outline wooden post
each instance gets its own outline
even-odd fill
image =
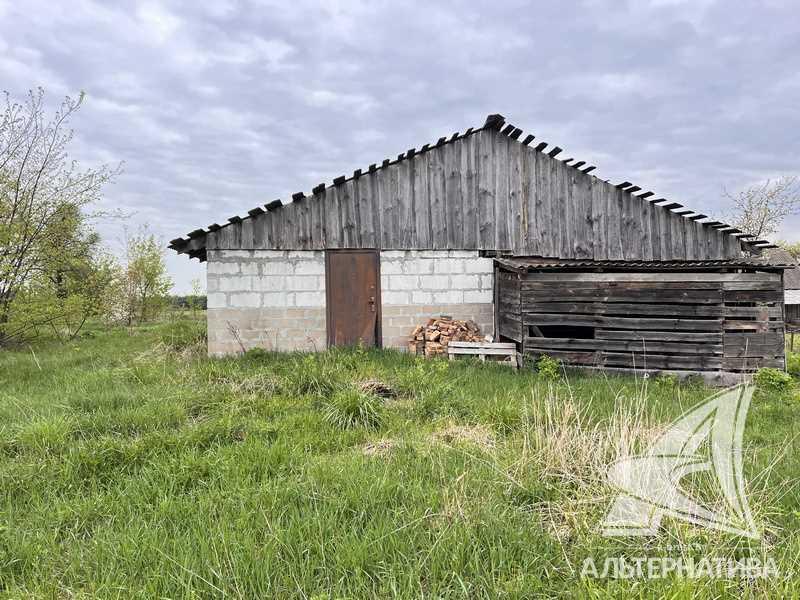
[[[499,341],[499,297],[498,274],[499,268],[497,264],[493,262],[493,330],[492,338],[495,342]]]

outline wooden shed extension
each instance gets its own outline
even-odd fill
[[[784,369],[783,267],[765,266],[746,261],[682,261],[655,264],[619,261],[598,262],[500,258],[496,262],[496,326],[500,337],[520,343],[523,353],[534,358],[544,354],[561,359],[567,364],[590,367],[729,373],[742,373],[766,366]]]

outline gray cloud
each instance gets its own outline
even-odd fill
[[[87,164],[125,160],[125,172],[107,192],[105,205],[136,213],[133,222],[148,222],[165,240],[324,181],[447,134],[481,124],[486,113],[501,112],[515,124],[599,166],[597,174],[616,182],[626,179],[705,212],[722,213],[721,191],[785,173],[799,173],[798,113],[800,40],[793,3],[739,3],[694,1],[536,3],[294,2],[185,2],[100,3],[0,2],[0,86],[17,96],[41,84],[53,99],[85,89],[88,102],[77,119],[76,157]],[[181,256],[168,259],[180,291],[205,269]],[[782,231],[783,238],[800,239],[800,219],[792,219]],[[102,229],[112,242],[119,237],[119,224],[108,223]]]

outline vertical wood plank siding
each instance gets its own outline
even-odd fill
[[[741,256],[741,244],[735,238],[670,212],[493,130],[483,129],[450,142],[443,143],[314,193],[310,196],[207,233],[206,249],[299,249],[342,248],[490,250],[537,256],[582,259],[666,260],[735,258]]]

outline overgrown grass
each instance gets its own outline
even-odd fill
[[[571,374],[544,380],[530,370],[516,375],[503,366],[470,362],[426,361],[395,352],[336,350],[314,355],[254,352],[237,359],[211,360],[204,357],[202,328],[192,322],[95,333],[68,345],[46,344],[0,355],[0,594],[9,597],[283,597],[356,598],[387,597],[519,598],[540,597],[785,597],[797,595],[795,574],[800,548],[799,464],[794,437],[800,406],[796,386],[787,393],[761,392],[747,419],[745,463],[751,504],[766,533],[756,544],[666,519],[663,536],[647,542],[603,539],[596,529],[613,496],[602,475],[611,459],[640,449],[678,415],[710,394],[701,384]],[[767,581],[699,580],[606,581],[579,578],[583,558],[646,554],[737,556],[765,552],[777,560],[782,576]],[[393,392],[378,396],[379,383]]]

